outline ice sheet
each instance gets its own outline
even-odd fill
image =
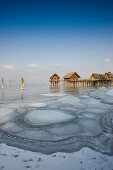
[[[66,121],[70,119],[74,118],[74,116],[64,113],[60,111],[50,110],[32,110],[34,111],[30,111],[27,115],[26,114],[25,121],[27,121],[32,124],[42,125],[54,123]]]
[[[67,92],[62,90],[54,93],[45,87],[44,90],[36,89],[28,89],[24,91],[22,97],[17,95],[16,91],[14,91],[14,94],[6,93],[6,92],[0,96],[2,103],[0,106],[0,142],[5,142],[9,145],[16,146],[20,148],[43,153],[50,154],[56,152],[71,152],[79,150],[83,147],[87,146],[104,154],[113,155],[113,146],[112,148],[113,140],[113,98],[111,95],[113,90],[112,87],[108,88],[99,88],[85,91],[81,92],[73,90],[71,94]],[[14,100],[9,98],[13,95]]]

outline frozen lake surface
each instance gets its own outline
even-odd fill
[[[23,91],[20,90],[20,87],[16,86],[11,88],[7,87],[1,89],[0,98],[0,143],[4,143],[8,145],[30,151],[35,151],[35,152],[47,155],[53,154],[57,152],[67,153],[71,153],[79,151],[83,148],[88,148],[96,152],[99,152],[105,155],[113,156],[113,87],[105,87],[85,89],[63,88],[54,87],[50,88],[47,84],[38,85],[34,84],[35,85],[27,85]]]

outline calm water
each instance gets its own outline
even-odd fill
[[[49,154],[60,151],[61,152],[71,152],[80,150],[83,147],[88,147],[94,150],[96,150],[104,154],[113,155],[113,87],[104,88],[106,87],[85,89],[65,88],[59,88],[57,87],[51,88],[46,84],[35,84],[33,85],[26,85],[24,90],[21,91],[19,86],[9,87],[8,86],[3,89],[0,89],[0,141],[12,146],[42,153]]]

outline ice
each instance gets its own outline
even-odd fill
[[[12,114],[13,110],[14,109],[10,109],[7,107],[2,107],[4,108],[0,108],[0,123],[4,123],[9,121],[12,120],[12,119],[14,115]]]
[[[34,152],[28,151],[14,147],[8,146],[5,144],[1,144],[0,147],[0,169],[11,170],[15,169],[15,164],[16,166],[16,170],[32,169],[35,170],[39,169],[42,170],[61,170],[59,169],[66,170],[89,170],[93,169],[102,170],[112,170],[113,168],[113,160],[112,156],[103,155],[102,153],[97,152],[85,147],[83,148],[79,151],[71,153],[67,153],[63,152],[61,153],[59,152],[49,155],[42,154]]]
[[[85,118],[90,119],[98,119],[99,118],[99,114],[94,112],[82,112],[84,113],[80,113],[79,116],[80,118],[84,118],[87,119]]]
[[[22,127],[19,126],[13,122],[9,122],[7,123],[2,126],[1,125],[1,129],[7,131],[7,132],[16,133],[21,131],[22,132],[23,131]]]
[[[23,91],[23,98],[14,91],[13,97],[10,101],[10,93],[5,93],[0,96],[0,100],[2,104],[0,106],[0,143],[5,142],[6,144],[33,151],[42,153],[49,154],[56,152],[71,152],[80,150],[82,147],[86,146],[107,155],[113,155],[113,99],[112,95],[111,95],[113,91],[112,87],[108,88],[100,88],[80,91],[75,89],[70,93],[66,93],[66,89],[59,92],[52,93],[49,88],[43,86],[44,89],[39,89],[43,87],[38,87],[30,89],[30,85],[27,90]]]
[[[76,136],[80,136],[82,140],[83,135],[84,136],[94,136],[98,134],[102,133],[102,131],[99,125],[98,119],[97,121],[96,121],[92,119],[87,119],[83,118],[85,119],[81,119],[74,123],[68,124],[64,126],[60,126],[53,128],[49,128],[49,132],[52,134],[54,134],[58,137],[55,138],[58,139],[59,137],[59,139],[71,137]]]
[[[111,96],[113,96],[113,89],[112,89],[108,91],[107,94]]]
[[[77,121],[77,125],[80,127],[81,131],[81,134],[85,136],[85,135],[88,136],[94,136],[99,134],[102,133],[101,126],[100,128],[98,120],[90,119],[86,119],[88,118],[84,119],[86,118],[82,119],[80,119],[78,123]]]
[[[84,95],[80,95],[79,98],[84,99],[88,99],[90,97],[88,95],[82,94]]]
[[[56,97],[65,96],[65,94],[61,93],[50,93],[46,94],[41,94],[44,96],[52,97]]]
[[[26,115],[25,120],[26,121],[32,124],[41,125],[43,125],[48,124],[61,122],[66,121],[70,119],[74,118],[74,116],[64,113],[60,111],[54,110],[50,111],[52,110],[34,110],[32,111],[31,111]]]
[[[83,106],[81,103],[79,98],[75,96],[66,96],[64,97],[59,99],[58,101],[64,103],[70,104],[74,106]]]
[[[27,105],[25,106],[27,107],[45,107],[46,105],[46,103],[31,103]]]
[[[20,137],[27,138],[34,140],[36,140],[36,139],[40,141],[44,141],[53,140],[54,136],[55,135],[52,135],[46,131],[38,130],[39,131],[31,130],[25,130],[21,132],[19,132],[16,134]]]

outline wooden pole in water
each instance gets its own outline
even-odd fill
[[[4,88],[4,80],[2,76],[2,88]]]
[[[113,80],[111,80],[111,84],[113,87]]]
[[[11,88],[11,84],[12,84],[10,79],[10,86]]]
[[[24,88],[24,80],[22,76],[21,78],[21,90],[25,89]]]
[[[14,85],[14,79],[13,81],[13,87]]]

